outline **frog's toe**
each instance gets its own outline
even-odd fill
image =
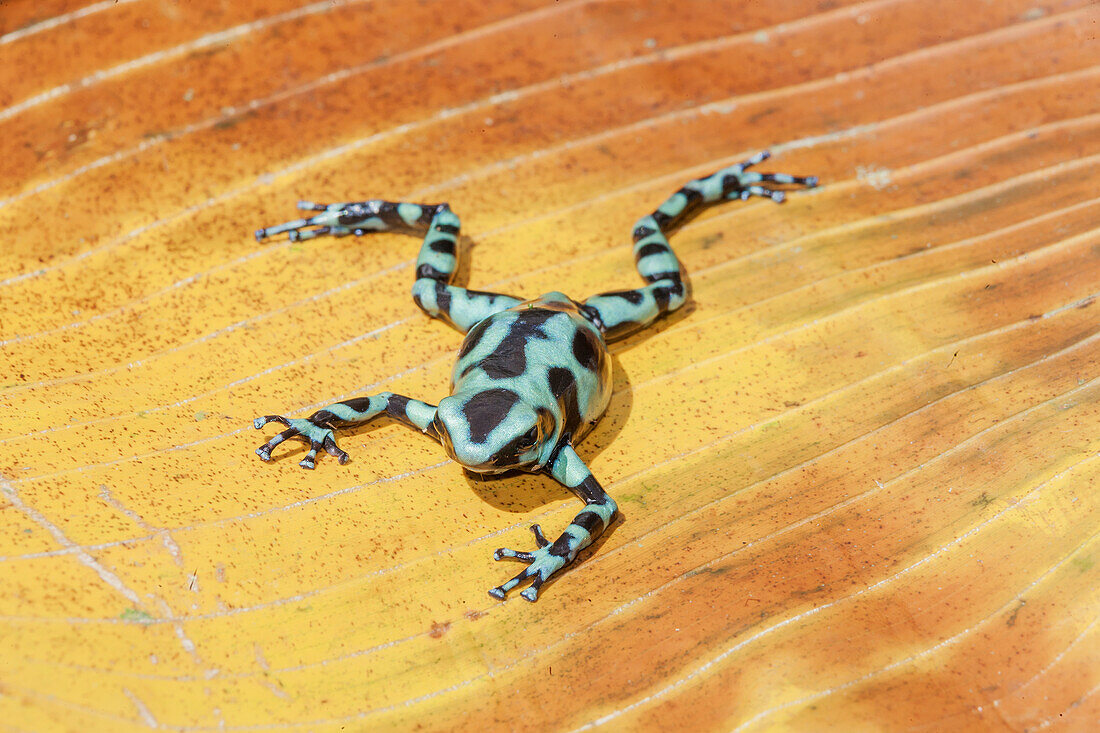
[[[494,553],[494,559],[499,561],[505,558],[517,559],[529,563],[535,562],[536,558],[534,553],[516,551],[509,548],[499,548]],[[540,525],[536,523],[531,526],[530,529],[534,535],[539,549],[547,547],[550,543],[542,532]]]
[[[742,169],[746,169],[756,165],[770,158],[772,153],[768,150],[762,150],[745,160],[739,164]]]
[[[549,540],[544,536],[541,530],[540,525],[536,523],[531,526],[530,528],[535,537],[538,547],[541,548],[545,547],[550,544]]]
[[[267,424],[271,422],[277,422],[289,428],[291,425],[289,419],[280,415],[267,415],[253,419],[253,425],[254,429],[260,429]]]
[[[531,567],[527,568],[508,581],[488,591],[490,595],[500,600],[504,600],[508,592],[526,580],[531,579],[531,585],[519,593],[526,601],[533,602],[537,600],[539,591],[544,582],[548,579],[549,573],[544,577],[540,570],[534,567],[534,562]]]
[[[500,600],[504,600],[508,592],[517,586],[532,575],[531,568],[526,568],[508,581],[500,585],[489,590],[488,593],[492,596]]]
[[[288,427],[287,429],[274,436],[255,451],[258,456],[266,462],[271,462],[271,451],[277,446],[288,439],[299,436],[299,431],[293,427]],[[264,416],[253,421],[253,428],[260,429],[269,422],[279,422],[289,426],[289,421],[281,416]]]
[[[534,558],[532,554],[533,553],[516,551],[510,548],[499,548],[494,553],[494,559],[498,561],[506,558],[517,559],[526,562],[533,562]]]
[[[782,173],[758,173],[747,169],[762,162],[770,157],[770,151],[762,151],[734,166],[732,170],[738,181],[738,185],[726,195],[728,199],[736,199],[747,200],[753,196],[768,198],[777,203],[782,203],[786,197],[786,192],[759,184],[768,183],[775,183],[787,185],[797,185],[812,188],[817,186],[819,181],[816,176],[800,177]]]
[[[341,465],[346,464],[349,459],[349,455],[337,446],[331,429],[313,426],[314,430],[301,434],[310,440],[310,449],[299,463],[301,467],[311,470],[315,468],[316,456],[319,451],[323,450],[336,458]]]
[[[310,448],[299,464],[303,468],[311,470],[315,468],[317,452],[324,450],[337,458],[340,464],[347,463],[348,455],[337,447],[330,429],[313,427],[312,431],[302,431],[301,436],[310,442]]]
[[[313,216],[302,218],[276,225],[259,229],[254,232],[258,242],[278,234],[286,233],[289,241],[296,242],[311,239],[322,235],[343,236],[351,233],[351,229],[343,225],[341,218],[343,211],[338,205],[315,204],[311,202],[299,202],[298,207],[302,209],[320,212]]]
[[[261,242],[265,239],[281,233],[286,232],[291,241],[295,241],[299,234],[299,230],[310,225],[307,219],[298,219],[286,223],[258,229],[254,233],[257,241]]]
[[[299,242],[325,235],[330,235],[336,237],[340,237],[345,236],[352,232],[349,228],[342,226],[326,226],[328,225],[311,228],[302,228],[288,231],[288,238],[290,242]]]
[[[323,440],[323,447],[329,454],[336,458],[341,465],[343,465],[347,463],[350,457],[346,452],[339,448],[335,441],[334,436],[330,434]]]
[[[817,177],[799,177],[786,174],[745,172],[740,175],[741,186],[731,191],[726,197],[730,199],[738,198],[744,201],[753,196],[768,198],[777,203],[785,202],[786,196],[785,191],[759,184],[764,183],[774,183],[792,185],[801,185],[809,188],[816,187],[818,183]]]

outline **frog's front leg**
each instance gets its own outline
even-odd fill
[[[310,449],[299,465],[308,469],[314,469],[316,453],[322,449],[336,457],[342,465],[348,461],[348,454],[338,447],[335,440],[335,429],[365,423],[384,413],[396,420],[439,439],[430,429],[436,413],[436,406],[388,392],[380,394],[337,402],[322,409],[307,418],[290,419],[280,415],[267,415],[253,420],[253,428],[260,429],[269,422],[278,422],[288,428],[257,449],[256,453],[265,461],[271,461],[271,450],[288,439],[296,439],[310,444]]]
[[[536,600],[541,586],[556,572],[573,561],[579,551],[591,544],[609,525],[617,509],[615,501],[604,491],[572,447],[568,445],[561,448],[549,471],[552,476],[567,487],[586,503],[585,510],[578,514],[560,537],[552,543],[545,538],[538,524],[531,526],[539,548],[531,552],[520,552],[507,548],[497,549],[493,556],[497,560],[512,558],[528,563],[528,567],[507,582],[490,590],[490,595],[502,600],[507,592],[526,580],[531,579],[531,586],[520,593],[525,599],[532,602]]]

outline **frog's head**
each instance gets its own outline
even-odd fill
[[[554,421],[549,410],[528,405],[513,389],[493,388],[472,393],[460,393],[444,398],[439,404],[433,426],[449,456],[469,470],[480,473],[499,473],[515,469],[534,471],[540,470],[550,454],[546,446],[556,440]]]

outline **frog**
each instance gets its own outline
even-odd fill
[[[255,450],[263,461],[272,461],[272,449],[289,439],[304,442],[309,447],[299,466],[313,470],[321,450],[345,464],[350,456],[337,445],[336,432],[384,416],[421,432],[440,443],[449,458],[473,474],[491,475],[517,471],[548,475],[578,497],[585,506],[552,543],[537,524],[532,525],[535,548],[527,552],[504,547],[494,551],[494,560],[517,560],[526,566],[513,577],[487,592],[502,602],[513,588],[529,582],[519,595],[534,603],[543,585],[572,562],[607,530],[618,512],[617,503],[602,487],[576,449],[579,442],[590,433],[611,402],[612,366],[607,344],[632,334],[683,306],[688,296],[680,262],[669,245],[668,235],[707,205],[757,196],[783,203],[787,186],[814,188],[819,179],[750,170],[771,155],[764,151],[710,174],[690,181],[635,224],[632,234],[635,267],[646,284],[639,288],[609,291],[577,301],[555,290],[530,300],[460,287],[452,283],[458,263],[460,220],[448,203],[429,204],[372,200],[323,204],[300,200],[297,207],[311,215],[254,232],[257,242],[285,233],[292,242],[388,231],[422,237],[411,298],[428,316],[445,322],[465,335],[451,374],[450,393],[435,405],[388,391],[334,402],[303,419],[270,414],[253,420],[256,430],[274,422],[286,428]]]

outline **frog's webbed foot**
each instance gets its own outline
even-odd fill
[[[557,571],[570,562],[575,554],[567,544],[560,541],[551,544],[543,535],[539,525],[535,524],[531,528],[539,548],[532,552],[520,552],[505,547],[494,551],[494,559],[499,561],[505,558],[515,559],[528,563],[528,567],[506,582],[490,590],[489,594],[503,601],[507,592],[528,579],[532,580],[531,585],[519,594],[529,601],[534,602],[537,598],[540,587]]]
[[[254,429],[260,429],[269,422],[278,422],[288,428],[272,438],[255,451],[263,461],[271,461],[271,450],[288,439],[297,439],[310,444],[310,449],[299,465],[307,469],[315,469],[315,460],[318,450],[324,450],[338,459],[340,464],[345,464],[349,458],[348,454],[337,446],[332,428],[318,424],[308,419],[289,419],[280,415],[269,415],[254,419],[253,424]]]
[[[800,177],[779,173],[760,173],[746,170],[762,162],[770,157],[770,151],[762,151],[727,170],[723,186],[726,198],[746,200],[753,196],[766,197],[778,203],[785,201],[785,192],[759,184],[770,183],[800,185],[812,188],[817,186],[819,179],[815,176]]]
[[[352,234],[360,236],[369,232],[380,231],[390,228],[388,220],[388,209],[397,206],[378,200],[324,204],[300,200],[297,205],[299,210],[320,212],[312,216],[256,230],[255,237],[259,241],[280,233],[286,232],[290,241],[301,241],[324,235],[341,236]]]

